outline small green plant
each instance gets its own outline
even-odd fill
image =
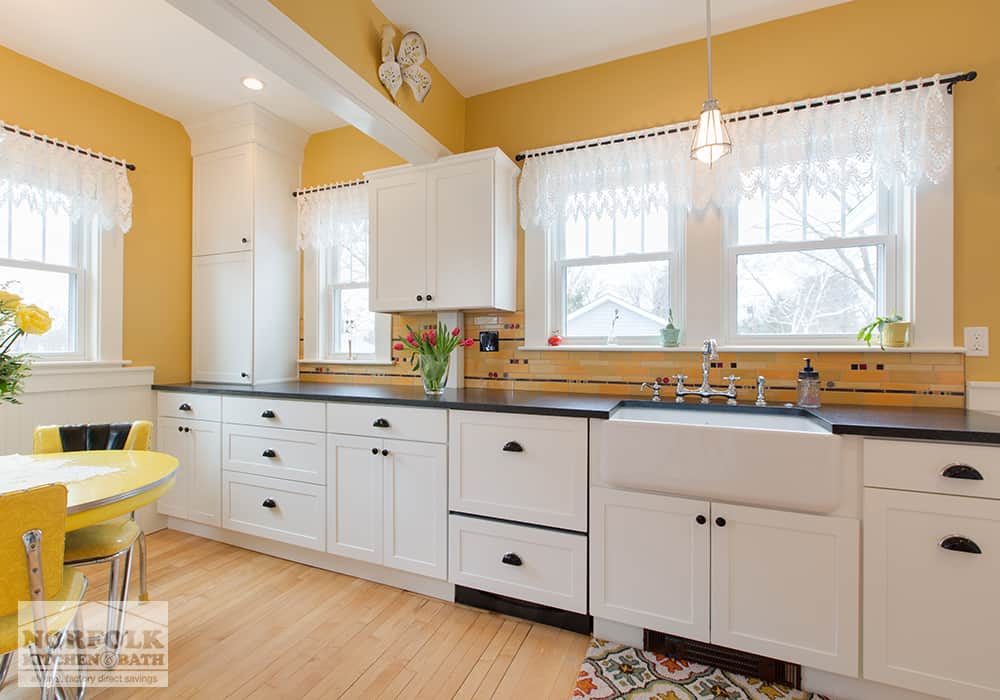
[[[672,312],[672,308],[668,310],[668,314],[666,328],[669,329],[675,329],[674,318]]]
[[[877,316],[873,321],[859,330],[857,336],[857,340],[864,340],[869,348],[872,343],[872,337],[876,330],[879,332],[880,346],[884,351],[884,345],[882,341],[884,328],[888,324],[904,321],[902,315],[895,313],[886,317],[881,317]]]

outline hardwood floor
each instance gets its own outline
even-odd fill
[[[294,563],[174,531],[162,531],[149,536],[151,599],[169,601],[169,689],[90,689],[87,698],[250,698],[509,698],[521,700],[570,698],[589,640],[587,636],[434,599],[371,582]],[[107,594],[107,566],[88,568],[89,598],[102,599]],[[18,689],[11,677],[0,698],[37,698],[37,690]]]

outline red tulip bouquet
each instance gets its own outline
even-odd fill
[[[412,366],[420,371],[426,395],[442,395],[447,382],[451,353],[459,347],[468,347],[474,344],[474,340],[470,338],[462,340],[460,328],[448,329],[444,323],[439,322],[436,329],[425,330],[418,335],[411,327],[407,326],[408,333],[406,337],[397,340],[393,347],[397,351],[409,349],[413,351],[410,360]]]

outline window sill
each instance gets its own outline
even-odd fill
[[[75,391],[129,387],[150,387],[154,381],[154,368],[150,366],[132,366],[127,362],[36,361],[31,364],[31,374],[25,383],[24,390],[26,394],[65,391]]]
[[[890,348],[882,349],[876,345],[869,347],[865,345],[719,345],[718,352],[764,353],[782,352],[795,353],[807,352],[838,353],[878,352],[893,353],[904,353],[965,354],[965,348],[954,346]],[[651,352],[674,353],[702,353],[702,345],[692,346],[666,347],[647,345],[574,345],[566,344],[558,346],[521,346],[516,349],[520,351],[544,352],[555,351],[600,352]]]
[[[361,359],[301,359],[297,361],[301,365],[305,364],[312,365],[351,365],[374,366],[391,366],[395,363],[391,360]]]

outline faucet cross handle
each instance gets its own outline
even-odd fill
[[[767,384],[764,375],[757,376],[757,393],[755,405],[760,406],[766,406],[767,404],[765,395],[765,391]]]
[[[718,349],[718,345],[717,340],[713,338],[709,338],[704,341],[703,346],[703,354],[707,360],[719,360]]]

